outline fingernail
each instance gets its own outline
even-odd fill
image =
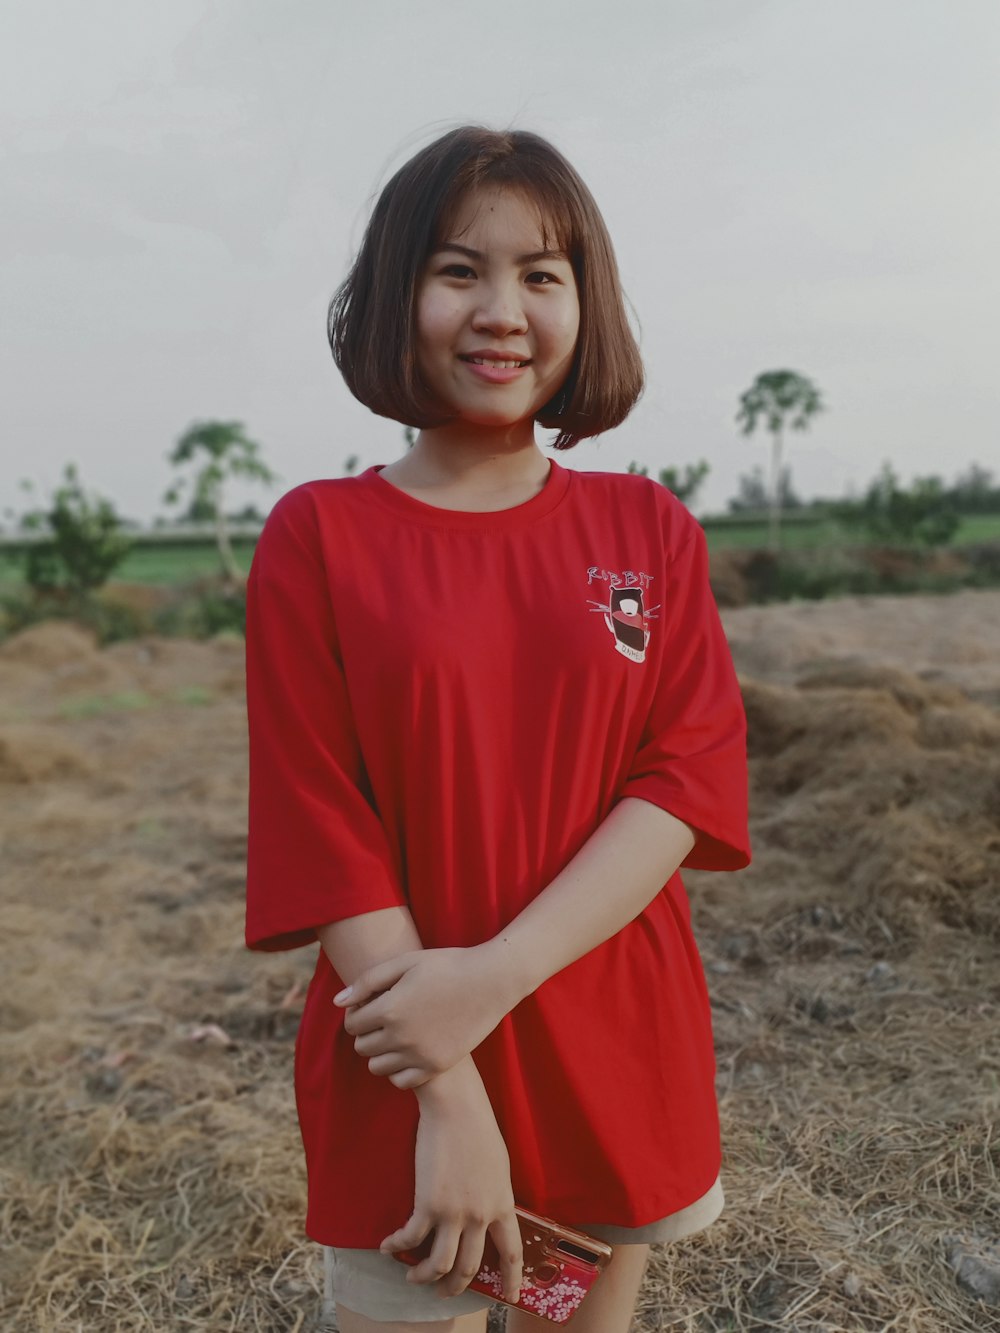
[[[334,1002],[339,1003],[349,998],[352,992],[352,987],[348,986],[342,990],[336,995],[334,997]]]

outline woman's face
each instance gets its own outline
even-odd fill
[[[557,393],[571,368],[579,330],[580,310],[575,277],[567,255],[545,249],[536,207],[519,192],[485,189],[468,195],[458,210],[454,225],[424,266],[417,294],[417,363],[429,387],[445,407],[469,424],[497,427],[533,420],[536,412]]]

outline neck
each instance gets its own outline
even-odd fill
[[[401,477],[405,474],[421,486],[460,486],[471,491],[491,492],[517,488],[542,482],[548,473],[549,464],[534,439],[533,423],[529,422],[471,434],[467,423],[421,430],[413,447],[392,469]]]

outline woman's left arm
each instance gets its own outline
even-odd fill
[[[640,915],[680,866],[695,844],[695,831],[669,812],[643,799],[628,796],[620,800],[564,869],[507,927],[482,946],[484,960],[489,958],[491,975],[496,971],[509,977],[515,1004],[555,974],[613,936]]]
[[[351,1007],[344,1024],[373,1073],[390,1075],[408,1070],[406,1086],[414,1087],[444,1071],[473,1050],[521,1000],[556,973],[600,945],[638,916],[675,872],[696,843],[693,829],[660,807],[640,798],[626,797],[620,800],[564,869],[498,935],[478,946],[406,953],[366,970],[335,1002]]]

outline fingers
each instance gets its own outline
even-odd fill
[[[423,1241],[430,1231],[432,1226],[431,1220],[414,1212],[403,1227],[392,1233],[381,1242],[380,1249],[384,1253],[394,1253],[416,1248]]]
[[[355,1050],[362,1055],[369,1055],[368,1064],[370,1072],[383,1076],[391,1076],[395,1086],[402,1088],[415,1088],[446,1071],[438,1062],[424,1059],[420,1064],[413,1064],[414,1059],[421,1059],[420,1053],[409,1050],[379,1050],[380,1046],[384,1047],[384,1040],[361,1045],[355,1042]]]
[[[454,1265],[462,1233],[460,1228],[454,1225],[440,1225],[436,1228],[434,1241],[429,1256],[407,1272],[406,1281],[413,1283],[424,1283],[433,1282],[451,1273]]]
[[[387,1054],[392,1050],[391,1039],[386,1033],[384,1028],[358,1035],[355,1039],[354,1044],[355,1049],[358,1054],[366,1057]]]
[[[403,1089],[414,1089],[423,1085],[436,1076],[434,1072],[418,1068],[403,1068],[400,1072],[389,1075],[390,1081],[397,1087]]]
[[[333,1004],[343,1007],[362,1005],[375,995],[392,987],[409,969],[413,962],[412,951],[368,968],[349,986],[340,991],[333,999]]]
[[[435,1066],[415,1066],[411,1064],[414,1054],[394,1049],[386,1049],[386,1044],[392,1039],[385,1035],[385,1028],[358,1036],[354,1043],[356,1052],[363,1057],[368,1057],[368,1068],[373,1074],[390,1077],[395,1086],[405,1089],[413,1089],[428,1081],[442,1071]]]
[[[368,1068],[371,1073],[381,1076],[391,1076],[409,1067],[408,1058],[397,1053],[392,1052],[377,1056],[368,1060]]]
[[[458,1295],[465,1290],[481,1268],[486,1234],[486,1227],[469,1225],[462,1233],[451,1272],[436,1284],[436,1292],[443,1297]]]
[[[344,1022],[345,1029],[350,1035],[357,1036],[369,1034],[382,1028],[383,1014],[377,999],[356,1006],[352,1004],[345,1015]]]
[[[363,1057],[367,1055],[369,1072],[379,1076],[389,1076],[394,1085],[403,1089],[415,1089],[435,1076],[441,1070],[410,1065],[412,1055],[395,1050],[380,1050],[386,1040],[383,1029],[358,1038],[354,1042],[356,1052]]]
[[[499,1256],[502,1287],[505,1301],[515,1302],[519,1299],[523,1277],[523,1244],[515,1213],[511,1211],[507,1216],[491,1224],[488,1229]]]

